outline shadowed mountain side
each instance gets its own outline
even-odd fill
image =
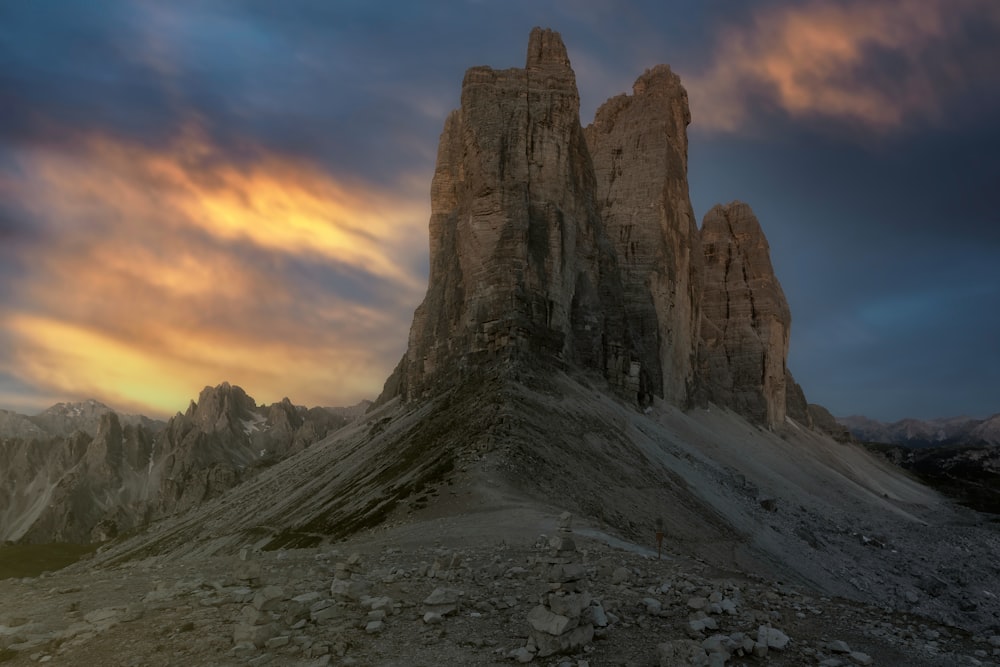
[[[472,378],[436,398],[417,404],[389,403],[323,441],[179,517],[166,519],[145,533],[109,546],[95,557],[96,564],[114,564],[149,556],[189,559],[236,553],[243,546],[270,549],[330,543],[367,529],[404,534],[448,520],[451,543],[506,536],[533,539],[542,528],[542,517],[567,508],[586,518],[591,530],[651,545],[657,518],[663,518],[669,547],[723,567],[809,582],[825,592],[908,607],[965,626],[984,626],[1000,607],[968,583],[991,575],[992,564],[968,554],[968,546],[997,540],[996,534],[955,525],[956,513],[938,495],[861,448],[793,427],[783,436],[754,427],[730,411],[698,410],[686,414],[657,400],[646,415],[611,395],[604,380],[541,368],[534,371],[500,371]],[[906,604],[902,593],[931,586],[948,577],[947,589]],[[952,578],[941,562],[962,562],[965,574]],[[960,600],[976,598],[977,609],[959,616]],[[925,562],[911,561],[913,553],[935,554]]]

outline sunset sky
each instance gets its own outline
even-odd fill
[[[232,381],[263,403],[287,396],[300,405],[347,405],[375,395],[404,350],[413,310],[426,290],[430,177],[445,115],[458,104],[463,71],[472,65],[523,66],[530,27],[541,25],[562,32],[580,87],[584,125],[604,99],[628,90],[645,68],[668,62],[681,76],[691,99],[690,186],[698,219],[715,203],[740,199],[752,205],[764,228],[794,317],[789,365],[808,397],[838,415],[863,414],[883,420],[1000,413],[1000,4],[995,0],[651,0],[647,2],[545,0],[416,2],[222,0],[180,1],[34,0],[0,3],[0,408],[33,414],[58,401],[96,398],[117,408],[162,417],[183,409],[203,386]]]

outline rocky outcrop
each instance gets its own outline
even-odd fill
[[[698,341],[700,286],[702,253],[687,186],[687,126],[690,122],[687,95],[677,76],[664,64],[647,71],[634,82],[632,95],[619,95],[604,103],[585,132],[594,166],[597,187],[596,196],[600,218],[616,252],[624,294],[624,312],[630,327],[633,353],[641,363],[641,386],[645,393],[656,394],[677,405],[687,402],[694,369],[693,357]]]
[[[855,439],[847,428],[838,422],[832,414],[823,406],[816,404],[808,404],[808,411],[812,427],[821,432],[826,433],[835,439],[841,442],[855,442]]]
[[[808,428],[814,427],[814,417],[810,410],[806,397],[802,388],[794,379],[790,371],[786,367],[785,376],[785,405],[786,417],[793,420],[799,424]]]
[[[757,219],[747,204],[734,202],[725,206],[716,206],[705,215],[700,237],[704,254],[704,289],[702,295],[702,321],[698,368],[699,398],[730,408],[755,423],[771,427],[783,424],[786,416],[786,366],[791,320],[788,305],[770,261],[769,246]]]
[[[192,507],[222,493],[291,454],[302,450],[350,421],[334,409],[295,407],[287,398],[270,406],[259,406],[241,388],[226,384],[205,388],[184,414],[172,418],[164,425],[141,417],[123,417],[97,401],[58,405],[33,418],[8,412],[0,423],[0,465],[6,475],[0,491],[0,540],[87,542],[107,539],[160,517]]]

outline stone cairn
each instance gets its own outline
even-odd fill
[[[539,561],[547,570],[548,591],[542,594],[542,603],[531,610],[526,618],[530,626],[526,650],[534,656],[545,657],[558,653],[565,654],[578,652],[593,641],[594,627],[590,611],[591,597],[586,590],[586,570],[583,564],[577,562],[577,550],[571,534],[571,515],[566,511],[560,516],[558,533],[549,540],[550,554]]]

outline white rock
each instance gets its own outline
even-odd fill
[[[525,647],[522,646],[508,653],[508,657],[513,659],[522,664],[530,663],[535,658],[534,654]]]
[[[285,596],[284,590],[280,587],[276,586],[267,586],[257,592],[252,603],[256,609],[263,611],[268,611],[278,608]]]
[[[562,635],[577,625],[577,620],[573,619],[554,613],[542,605],[538,605],[530,611],[527,617],[528,622],[534,630],[546,633],[553,636],[558,636]]]
[[[457,604],[464,593],[460,590],[449,588],[438,587],[422,602],[426,605],[444,605]]]
[[[646,612],[651,615],[658,615],[662,610],[662,605],[660,601],[654,598],[646,597],[642,601],[645,607]]]
[[[786,648],[790,640],[788,636],[778,629],[765,626],[760,626],[758,630],[758,644],[766,645],[768,649],[783,650]]]

